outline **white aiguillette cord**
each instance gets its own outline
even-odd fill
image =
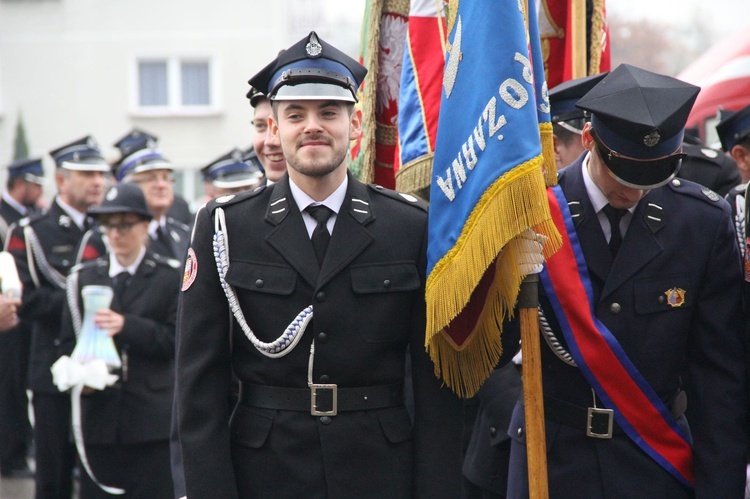
[[[124,489],[104,485],[97,480],[88,462],[83,435],[81,419],[81,397],[84,386],[88,386],[94,389],[101,390],[115,383],[117,376],[111,374],[103,360],[98,359],[82,364],[75,360],[71,359],[67,356],[63,356],[56,361],[51,368],[54,383],[61,392],[71,389],[71,413],[73,434],[76,447],[80,460],[89,477],[101,490],[114,495],[121,495],[125,493]]]
[[[125,493],[124,489],[108,486],[101,483],[97,480],[91,468],[87,458],[83,436],[81,421],[81,414],[80,401],[84,384],[78,384],[71,390],[72,416],[72,426],[75,444],[82,464],[91,480],[102,490],[113,495],[121,495]]]

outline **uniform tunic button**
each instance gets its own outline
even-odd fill
[[[263,279],[257,279],[255,282],[256,287],[261,288],[264,286],[264,282]]]
[[[657,300],[659,304],[664,304],[666,301],[666,297],[662,295],[660,295]]]
[[[324,383],[328,383],[330,379],[330,377],[329,376],[324,374],[320,376],[320,382]]]
[[[331,417],[327,416],[323,416],[319,418],[321,424],[327,425],[331,423]]]
[[[520,437],[523,435],[523,428],[519,427],[517,430],[517,436]]]
[[[327,341],[328,337],[326,333],[322,332],[318,334],[318,339],[321,343],[325,343]]]
[[[387,289],[391,287],[391,281],[389,279],[385,279],[383,282],[383,287]]]
[[[316,294],[316,299],[318,302],[322,302],[326,300],[326,296],[325,292],[321,291]]]
[[[70,264],[69,260],[65,259],[62,260],[62,265],[66,267]]]
[[[620,304],[618,303],[612,303],[610,306],[610,312],[614,314],[618,314],[621,312],[622,308]]]
[[[493,437],[496,435],[497,431],[498,430],[494,427],[490,427],[489,430],[490,436]]]

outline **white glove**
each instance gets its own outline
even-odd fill
[[[101,390],[108,386],[112,385],[117,381],[118,376],[110,374],[106,364],[102,359],[96,359],[83,364],[66,356],[62,356],[52,365],[51,369],[53,377],[53,381],[60,391],[65,391],[77,385],[83,385],[97,390]]]
[[[543,268],[544,258],[542,249],[547,240],[546,236],[535,232],[530,228],[517,235],[516,240],[518,247],[518,260],[519,274],[523,276],[540,273]]]

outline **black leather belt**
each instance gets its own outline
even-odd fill
[[[341,388],[334,384],[315,384],[308,388],[296,388],[265,386],[242,383],[240,389],[240,404],[250,407],[279,410],[307,412],[314,416],[334,416],[339,412],[368,410],[400,406],[404,404],[402,383],[365,387]]]
[[[577,406],[545,394],[544,399],[544,408],[545,418],[566,426],[585,431],[588,437],[608,439],[615,435],[625,434],[623,429],[614,422],[613,411],[609,409]],[[686,407],[686,401],[685,392],[680,391],[667,405],[675,419],[679,418],[684,412]]]

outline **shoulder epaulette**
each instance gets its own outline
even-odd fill
[[[157,253],[153,253],[152,255],[155,262],[159,264],[167,266],[174,269],[179,269],[181,265],[179,260],[172,258],[166,257]]]
[[[250,199],[258,195],[266,189],[266,185],[261,185],[251,190],[240,192],[241,193],[218,196],[207,203],[206,208],[209,212],[213,212],[218,207],[223,207],[239,203],[248,199]]]
[[[389,189],[386,188],[377,184],[368,184],[368,187],[373,191],[390,198],[415,207],[427,212],[428,208],[426,203],[419,198],[413,195]]]
[[[702,186],[694,182],[682,179],[674,178],[668,184],[671,189],[675,192],[688,195],[694,198],[699,199],[711,205],[721,207],[723,198],[707,187]]]

